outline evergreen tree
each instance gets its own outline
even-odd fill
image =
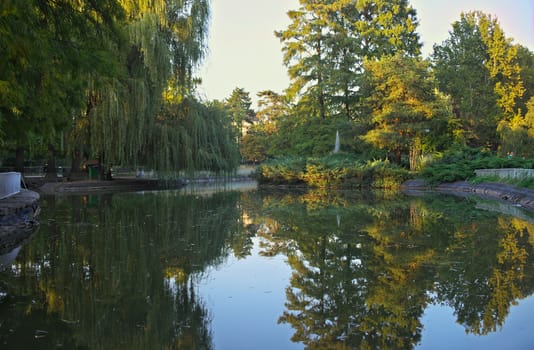
[[[335,0],[325,1],[301,0],[299,10],[287,12],[292,22],[287,29],[275,33],[284,45],[284,63],[288,66],[291,84],[287,91],[289,96],[298,100],[301,114],[323,118],[334,115],[343,115],[348,118],[354,118],[358,116],[359,89],[363,58],[377,58],[399,52],[411,55],[418,55],[420,48],[419,38],[416,32],[417,22],[415,10],[411,8],[406,0],[384,1],[351,1]]]
[[[366,75],[365,95],[368,106],[372,113],[372,126],[363,139],[379,148],[386,149],[393,157],[396,163],[400,164],[403,156],[408,156],[411,171],[418,167],[418,160],[426,143],[442,132],[444,122],[448,117],[448,104],[442,97],[435,93],[434,84],[426,62],[416,58],[412,58],[396,54],[395,56],[385,57],[378,61],[367,60],[365,65]]]
[[[250,94],[242,88],[235,88],[232,92],[231,96],[226,100],[226,105],[229,111],[231,118],[233,124],[237,131],[237,143],[240,144],[243,137],[246,133],[247,128],[247,124],[252,124],[255,119],[255,114],[251,107],[252,101],[251,103]]]
[[[496,19],[481,12],[462,14],[460,21],[455,22],[449,38],[442,45],[434,47],[433,60],[436,74],[441,90],[451,96],[454,108],[454,113],[460,124],[459,134],[460,140],[471,146],[483,146],[495,150],[502,146],[504,151],[510,151],[514,146],[506,144],[512,140],[510,131],[524,123],[521,110],[521,97],[524,91],[517,54],[518,50],[505,36]]]

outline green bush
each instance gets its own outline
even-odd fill
[[[420,172],[421,177],[431,184],[470,180],[475,179],[475,169],[524,168],[534,168],[534,159],[526,159],[518,157],[499,157],[492,154],[488,151],[477,148],[466,148],[456,149],[451,151],[443,157],[440,161],[432,163]]]
[[[302,174],[304,173],[306,166],[306,160],[302,158],[294,157],[290,158],[276,159],[263,163],[257,167],[255,175],[259,183],[280,184],[297,184],[302,183]]]
[[[341,155],[337,154],[319,158],[286,158],[269,161],[260,165],[257,170],[258,181],[262,184],[305,184],[311,187],[326,188],[352,188],[356,187],[389,188],[395,188],[411,177],[407,170],[384,161],[366,162],[358,158],[348,155]]]

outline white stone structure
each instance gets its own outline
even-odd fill
[[[17,172],[7,172],[3,173],[0,173],[0,199],[3,199],[19,193],[21,189],[20,182],[21,184],[21,174]]]

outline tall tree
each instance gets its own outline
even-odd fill
[[[226,105],[228,109],[233,123],[237,131],[237,141],[240,145],[243,137],[246,134],[247,124],[252,124],[255,119],[255,114],[251,107],[252,102],[251,101],[250,94],[242,88],[235,88],[232,92],[231,96],[226,100]]]
[[[343,115],[349,119],[357,116],[356,107],[358,103],[359,77],[362,72],[361,65],[365,57],[379,57],[397,52],[401,52],[411,55],[419,55],[420,43],[416,32],[417,22],[415,10],[404,0],[387,1],[383,0],[373,1],[353,1],[335,0],[325,1],[301,0],[299,10],[287,12],[292,22],[286,30],[274,32],[284,45],[284,63],[288,66],[291,83],[287,91],[290,97],[298,100],[301,110],[306,114],[323,118],[334,115]]]
[[[385,57],[378,61],[367,60],[365,65],[366,73],[366,81],[365,90],[366,100],[372,113],[372,128],[362,139],[380,148],[388,150],[392,155],[396,163],[400,164],[403,155],[409,158],[410,169],[415,170],[417,166],[417,162],[425,142],[442,131],[433,129],[448,118],[448,106],[445,100],[435,92],[434,85],[427,63],[416,58],[412,58],[396,54],[395,56]]]
[[[8,1],[0,3],[0,30],[2,37],[0,44],[0,55],[4,58],[0,64],[0,116],[2,120],[0,127],[8,145],[13,145],[20,149],[26,146],[31,135],[42,135],[53,153],[55,142],[67,125],[73,113],[79,110],[83,104],[84,98],[83,90],[87,83],[87,74],[95,69],[110,70],[115,66],[107,53],[107,45],[116,45],[120,39],[116,34],[114,25],[123,15],[122,9],[115,0],[91,1],[74,1],[70,0],[50,1]]]
[[[434,47],[433,59],[436,75],[440,83],[441,90],[450,95],[453,101],[455,117],[460,121],[460,130],[461,139],[470,146],[483,146],[496,150],[509,137],[503,137],[509,129],[521,122],[521,97],[524,92],[517,55],[517,47],[512,44],[511,40],[506,38],[496,19],[481,12],[470,12],[462,15],[460,21],[455,22],[449,38],[442,45]],[[501,134],[501,140],[497,137]]]
[[[79,115],[78,124],[86,127],[88,153],[99,158],[102,163],[108,165],[124,163],[131,164],[147,163],[173,165],[168,159],[152,159],[169,155],[168,149],[173,147],[177,140],[168,139],[168,143],[162,145],[161,151],[152,149],[152,154],[148,154],[149,146],[162,140],[152,140],[160,135],[157,122],[158,113],[164,103],[178,103],[193,93],[193,71],[205,53],[209,5],[208,0],[176,0],[161,2],[141,2],[130,0],[120,0],[128,19],[121,27],[126,36],[126,43],[115,50],[117,59],[124,59],[123,75],[100,74],[92,76],[91,83],[87,92],[87,108]]]
[[[261,122],[274,121],[278,119],[287,114],[290,108],[290,104],[286,96],[277,93],[271,90],[265,90],[257,93],[258,99],[258,110],[256,114],[256,118]]]
[[[273,137],[280,129],[281,120],[290,113],[290,104],[286,96],[277,93],[271,90],[258,91],[258,110],[256,114],[257,123],[254,124],[243,137],[241,145],[241,152],[242,156],[246,161],[253,162],[260,162],[266,160],[271,155],[271,149],[273,145]]]
[[[451,96],[453,107],[454,117],[458,120],[461,127],[457,132],[458,141],[473,147],[488,146],[495,148],[496,128],[496,123],[499,113],[492,80],[486,64],[488,60],[487,49],[483,41],[474,18],[462,14],[460,21],[453,23],[449,38],[440,45],[435,45],[432,57],[436,76],[439,83],[440,90]]]
[[[521,74],[521,80],[523,83],[525,90],[520,102],[519,107],[524,114],[528,110],[527,105],[528,102],[534,94],[534,52],[531,51],[526,47],[519,45],[517,47],[517,56],[519,65],[521,69],[520,76]]]

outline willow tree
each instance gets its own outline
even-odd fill
[[[87,136],[84,147],[87,156],[96,157],[106,166],[114,164],[138,164],[144,162],[149,158],[165,157],[165,150],[151,149],[154,153],[148,154],[149,146],[153,144],[155,135],[159,135],[158,114],[165,102],[176,103],[193,89],[193,70],[204,56],[209,12],[209,1],[203,0],[141,1],[121,0],[120,3],[126,14],[126,20],[119,23],[120,30],[126,41],[120,46],[109,43],[109,49],[116,53],[117,61],[124,62],[121,71],[110,74],[98,74],[92,75],[87,88],[87,108],[77,117],[74,137],[81,135]],[[150,161],[154,164],[173,164],[166,161]],[[175,140],[170,141],[161,147],[171,147]]]
[[[107,43],[115,43],[109,37],[116,37],[114,23],[122,17],[122,10],[115,0],[89,1],[61,0],[55,1],[3,1],[0,5],[0,57],[0,116],[1,120],[0,131],[7,146],[13,145],[19,150],[26,148],[32,139],[40,139],[44,143],[48,143],[53,154],[56,141],[60,138],[72,115],[83,106],[84,100],[83,90],[87,83],[87,76],[90,72],[101,69],[113,70],[110,56],[101,39],[108,38]]]
[[[235,141],[237,135],[231,121],[231,117],[223,104],[215,102],[207,105],[202,104],[190,98],[185,98],[180,103],[168,104],[159,112],[154,130],[146,151],[147,155],[158,155],[154,157],[147,157],[143,163],[155,169],[163,169],[185,171],[189,176],[196,170],[209,170],[219,173],[231,173],[239,164],[239,150]]]

